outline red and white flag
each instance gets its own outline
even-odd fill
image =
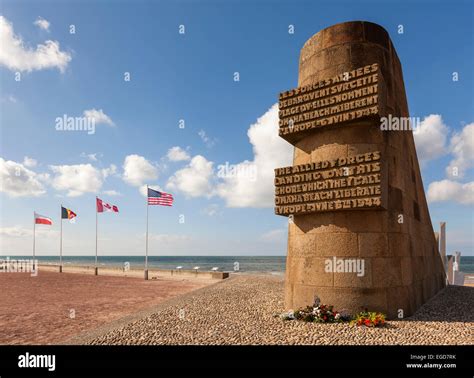
[[[119,212],[118,207],[114,205],[111,205],[105,202],[98,198],[96,198],[96,205],[97,211],[98,213],[107,212]]]
[[[39,224],[52,225],[52,223],[53,223],[51,218],[37,214],[35,211],[34,216],[35,220],[35,224]]]

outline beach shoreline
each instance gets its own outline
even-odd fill
[[[200,270],[178,269],[166,269],[150,268],[148,271],[149,275],[149,279],[163,278],[180,280],[184,278],[189,279],[205,280],[214,279],[224,279],[229,277],[229,273],[225,272]],[[98,266],[98,275],[112,276],[121,277],[144,278],[144,269],[130,268],[126,269],[112,266]],[[95,275],[95,266],[91,265],[76,265],[71,264],[67,265],[63,265],[62,268],[63,273],[83,274],[90,275]],[[54,272],[59,272],[60,264],[42,264],[38,264],[39,272],[43,271]]]

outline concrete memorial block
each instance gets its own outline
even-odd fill
[[[295,147],[293,165],[275,169],[275,214],[289,217],[289,228],[285,299],[287,310],[311,305],[317,295],[323,303],[357,312],[366,309],[385,312],[391,318],[407,317],[443,287],[446,280],[442,260],[428,210],[412,133],[400,61],[388,34],[380,25],[358,21],[338,24],[322,30],[307,41],[301,50],[298,87],[281,93],[279,97],[279,135]],[[363,274],[350,268],[363,267]],[[342,269],[336,267],[341,262]]]

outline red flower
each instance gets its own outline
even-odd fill
[[[365,325],[368,326],[370,326],[371,322],[370,319],[366,319],[365,321]]]

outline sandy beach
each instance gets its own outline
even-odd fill
[[[102,269],[102,275],[95,276],[85,269],[72,269],[73,273],[58,273],[55,267],[45,268],[41,267],[37,276],[32,276],[28,273],[8,273],[0,274],[0,327],[2,331],[0,335],[0,344],[56,344],[78,334],[136,313],[181,294],[212,284],[216,280],[201,278],[162,277],[154,273],[151,280],[145,281],[143,277],[143,271],[128,273],[128,277],[112,274],[115,272]]]
[[[472,344],[474,315],[472,311],[474,304],[474,288],[462,286],[452,286],[445,289],[419,309],[415,315],[402,321],[389,321],[386,327],[374,329],[352,326],[346,323],[332,324],[307,323],[296,321],[282,321],[277,315],[283,312],[283,278],[266,275],[237,275],[211,286],[181,296],[156,308],[154,313],[125,325],[109,326],[108,330],[98,330],[84,337],[70,340],[71,343],[110,344],[196,344],[200,345],[273,344],[348,345],[379,345],[383,344],[420,345],[449,345]]]

